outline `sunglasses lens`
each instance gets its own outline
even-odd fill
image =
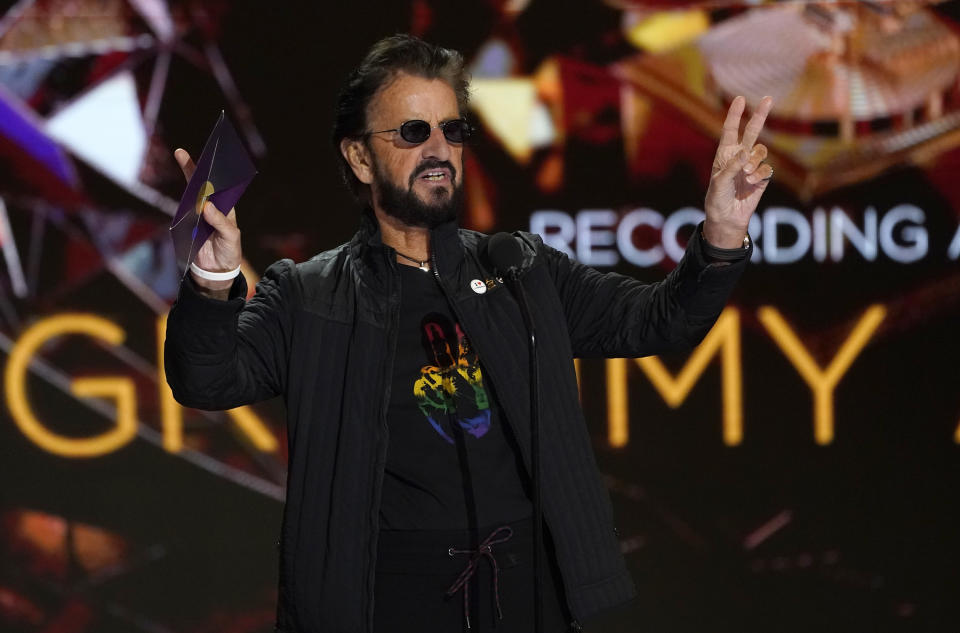
[[[447,140],[454,143],[462,143],[469,139],[471,130],[469,125],[464,119],[455,119],[442,124],[443,133]]]
[[[431,133],[431,126],[426,121],[420,120],[412,120],[404,123],[400,128],[400,134],[403,139],[408,142],[417,144],[422,143],[428,139]]]
[[[411,120],[402,124],[399,129],[401,137],[406,141],[413,144],[421,144],[431,137],[432,128],[428,122],[421,120]],[[440,124],[444,137],[451,143],[462,143],[469,139],[472,131],[471,126],[463,119],[455,119]]]

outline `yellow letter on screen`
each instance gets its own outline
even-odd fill
[[[161,315],[157,322],[157,347],[158,385],[161,410],[163,444],[165,451],[176,453],[183,449],[183,423],[182,408],[176,401],[166,380],[163,349],[165,338],[167,315]],[[250,407],[244,406],[224,411],[230,416],[258,450],[270,453],[278,448],[278,441],[262,421]]]
[[[721,352],[723,405],[723,442],[731,447],[741,443],[743,433],[741,350],[739,312],[733,307],[724,309],[714,326],[701,343],[695,349],[677,376],[673,377],[661,361],[656,357],[638,358],[636,362],[670,408],[679,408],[715,354]],[[608,418],[609,443],[616,447],[626,445],[628,438],[629,404],[627,394],[626,359],[607,359]]]
[[[625,446],[629,439],[629,402],[627,390],[627,359],[621,358],[608,358],[605,363],[606,371],[607,395],[608,441],[611,447],[618,448]]]
[[[884,318],[887,310],[881,305],[873,305],[867,309],[847,339],[841,346],[826,370],[822,370],[778,311],[772,307],[763,307],[758,310],[758,318],[812,390],[814,397],[814,435],[816,443],[823,445],[831,443],[834,435],[833,404],[833,391]]]
[[[38,446],[52,453],[67,457],[94,457],[116,450],[136,436],[135,389],[132,380],[124,377],[101,377],[79,378],[71,381],[71,392],[78,397],[110,397],[116,400],[116,428],[97,436],[86,438],[72,438],[53,433],[38,420],[29,406],[26,390],[26,378],[31,359],[44,344],[55,337],[70,334],[84,334],[118,346],[124,339],[124,331],[112,322],[94,315],[66,313],[41,320],[30,327],[23,333],[11,351],[6,367],[5,382],[6,399],[14,421],[25,435]]]

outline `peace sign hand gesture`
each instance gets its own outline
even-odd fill
[[[729,106],[718,148],[713,163],[710,182],[705,199],[705,219],[702,236],[711,244],[719,248],[737,248],[742,245],[750,219],[773,174],[773,167],[761,163],[767,156],[767,148],[762,144],[755,144],[774,101],[768,96],[762,99],[746,126],[743,137],[739,140],[739,127],[746,101],[744,97],[738,95]]]

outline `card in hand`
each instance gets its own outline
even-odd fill
[[[201,211],[208,199],[225,215],[233,208],[255,175],[256,170],[235,129],[222,111],[196,164],[195,172],[188,183],[170,227],[178,265],[184,276],[200,249],[213,232],[213,228],[204,220]]]

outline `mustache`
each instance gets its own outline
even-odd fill
[[[456,171],[452,164],[448,161],[434,160],[428,160],[420,164],[411,175],[409,179],[409,186],[412,187],[416,179],[422,174],[428,171],[439,168],[446,168],[450,173],[452,182],[456,182]]]

